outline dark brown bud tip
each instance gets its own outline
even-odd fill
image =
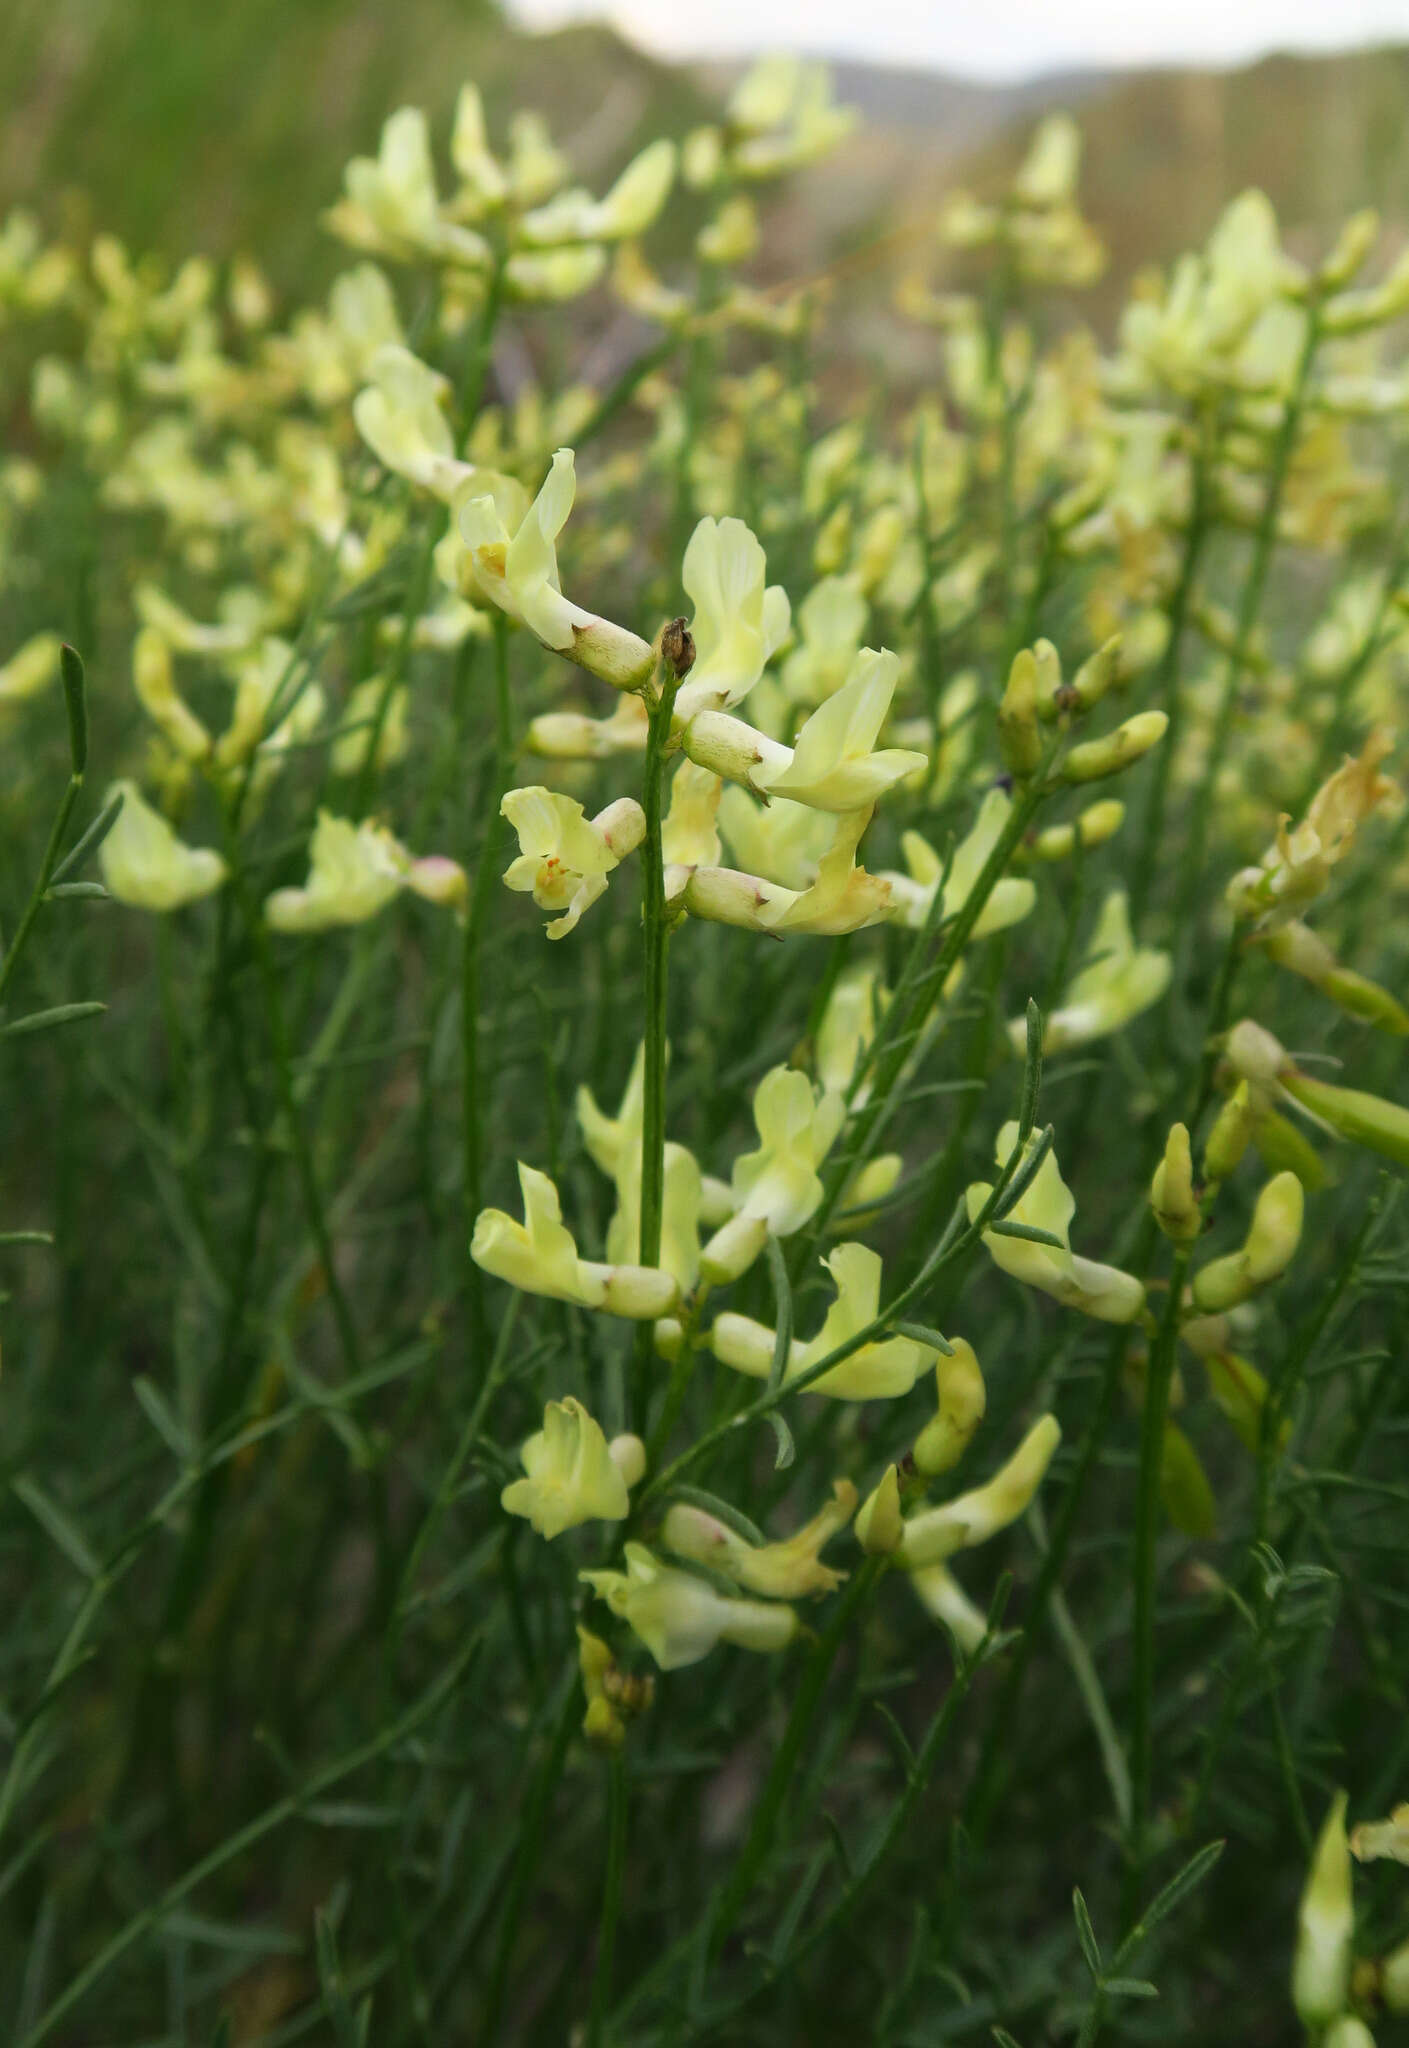
[[[678,617],[667,624],[662,633],[661,644],[662,657],[669,666],[678,680],[684,678],[693,666],[696,654],[695,645],[684,618]]]

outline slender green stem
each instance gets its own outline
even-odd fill
[[[1028,1668],[1035,1650],[1041,1623],[1063,1571],[1086,1492],[1112,1424],[1130,1336],[1128,1326],[1118,1326],[1112,1331],[1101,1373],[1095,1405],[1084,1432],[1065,1491],[1054,1516],[1050,1539],[1028,1603],[1020,1642],[1014,1647],[1002,1691],[988,1716],[980,1757],[965,1797],[962,1818],[971,1856],[976,1859],[1001,1796],[1003,1773],[1011,1761],[1010,1735]],[[1155,1229],[1147,1214],[1133,1265],[1143,1267]]]
[[[662,830],[664,764],[678,679],[668,662],[664,664],[660,696],[650,712],[643,795],[646,830],[643,846],[642,910],[644,945],[644,1005],[645,1039],[639,1252],[640,1264],[651,1267],[659,1262],[663,1212],[668,994],[667,954],[669,936],[665,900]]]
[[[548,1812],[566,1761],[570,1737],[580,1709],[575,1661],[556,1698],[557,1711],[550,1743],[534,1782],[522,1804],[517,1853],[509,1885],[478,2038],[485,2048],[492,2048],[499,2040],[499,2022],[512,1956],[523,1912],[544,1847]]]
[[[958,1206],[945,1232],[918,1274],[878,1311],[876,1316],[824,1355],[765,1391],[743,1408],[711,1428],[646,1485],[635,1501],[638,1512],[647,1502],[667,1492],[693,1466],[708,1456],[722,1441],[776,1410],[786,1399],[803,1392],[866,1345],[889,1333],[894,1323],[944,1269],[971,1251],[992,1221],[1018,1199],[1050,1147],[1050,1126],[1040,1147],[1021,1153],[1015,1148],[977,1215],[966,1221],[963,1205]]]
[[[240,859],[233,819],[228,809],[225,814],[227,850],[233,889],[239,902],[259,974],[274,1063],[277,1095],[292,1152],[306,1219],[327,1290],[347,1374],[354,1377],[361,1369],[361,1350],[352,1313],[336,1269],[332,1241],[315,1162],[296,1083],[282,986],[260,905],[253,901]]]
[[[1168,612],[1168,637],[1160,663],[1156,691],[1169,722],[1164,741],[1155,751],[1143,823],[1131,887],[1131,916],[1138,929],[1159,861],[1170,776],[1182,720],[1181,653],[1190,604],[1205,542],[1211,530],[1209,491],[1212,464],[1207,422],[1201,415],[1191,470],[1191,501],[1179,574]]]
[[[1234,641],[1225,665],[1212,727],[1209,760],[1216,765],[1225,759],[1237,710],[1238,692],[1248,661],[1277,540],[1282,500],[1321,334],[1320,305],[1314,301],[1308,308],[1302,347],[1271,452],[1266,491],[1238,607]],[[1189,832],[1183,855],[1183,881],[1177,906],[1176,928],[1187,932],[1189,916],[1197,894],[1207,886],[1204,859],[1218,776],[1211,772],[1202,777],[1195,794]]]
[[[830,1670],[853,1616],[872,1591],[885,1565],[882,1557],[868,1557],[848,1583],[794,1693],[788,1721],[766,1781],[755,1806],[749,1834],[711,1912],[707,1940],[709,1954],[716,1957],[739,1915],[771,1850],[778,1823],[804,1745],[813,1724]]]
[[[192,1895],[203,1883],[286,1823],[295,1819],[336,1784],[392,1748],[448,1700],[480,1643],[477,1636],[460,1651],[441,1678],[404,1714],[364,1744],[320,1770],[241,1829],[228,1836],[165,1891],[158,1900],[131,1918],[69,1982],[36,2024],[27,2031],[15,2048],[37,2048],[106,1976],[130,1949]]]
[[[1191,1248],[1180,1245],[1174,1255],[1166,1299],[1149,1361],[1142,1414],[1133,1555],[1132,1698],[1130,1749],[1131,1789],[1129,1886],[1137,1899],[1147,1854],[1152,1787],[1157,1548],[1161,1513],[1161,1471],[1180,1314]]]
[[[613,1751],[608,1762],[607,1854],[602,1893],[602,1907],[587,2033],[587,2048],[600,2048],[606,2017],[610,2007],[617,1933],[621,1912],[628,1833],[628,1790],[624,1757],[620,1748]]]
[[[851,1181],[872,1157],[895,1108],[898,1086],[905,1063],[994,889],[1048,792],[1041,774],[1028,784],[1011,807],[1005,825],[960,909],[944,928],[944,938],[931,965],[919,975],[910,1002],[904,1002],[898,989],[870,1046],[865,1066],[871,1077],[871,1091],[863,1108],[854,1112],[823,1178],[824,1196],[810,1228],[809,1245],[820,1237]],[[920,934],[912,961],[926,942],[927,933]]]
[[[466,358],[459,397],[460,430],[457,439],[458,452],[463,455],[481,405],[493,356],[493,343],[504,297],[507,263],[507,249],[497,248],[474,337]]]
[[[76,771],[71,774],[55,815],[35,883],[8,948],[0,961],[0,1002],[2,1002],[14,970],[21,956],[47,892],[74,807],[82,790],[84,778],[82,772]]]
[[[466,1279],[477,1358],[484,1355],[486,1344],[481,1273],[468,1256],[475,1221],[483,1205],[483,1088],[480,1057],[481,954],[494,884],[499,832],[499,809],[513,766],[513,743],[508,654],[508,620],[496,610],[493,623],[496,738],[471,899],[462,934],[460,1027],[461,1033],[463,1230]]]

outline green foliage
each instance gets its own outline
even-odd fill
[[[1098,341],[1052,319],[1045,290],[1092,281],[1102,249],[1076,204],[1076,131],[1054,121],[1004,189],[951,200],[945,234],[983,272],[981,297],[905,303],[934,321],[918,408],[861,387],[811,288],[766,298],[748,284],[750,194],[825,152],[846,127],[812,74],[746,80],[712,135],[678,102],[641,121],[679,143],[710,238],[646,274],[639,244],[667,199],[573,194],[532,133],[503,181],[509,104],[460,102],[452,182],[422,203],[414,124],[350,179],[332,224],[355,249],[354,295],[279,320],[248,267],[168,269],[14,226],[0,249],[0,368],[17,450],[0,463],[0,1418],[0,1966],[18,2048],[77,2041],[734,2043],[1286,2040],[1298,1896],[1335,1788],[1363,1821],[1402,1798],[1408,1767],[1400,1055],[1407,814],[1385,770],[1406,687],[1402,273],[1291,262],[1258,196],[1239,201],[1178,282]],[[1407,1909],[1392,1869],[1356,1878],[1349,2005],[1377,2017]],[[582,362],[608,246],[640,350],[606,376]],[[238,9],[182,60],[243,80],[274,14]],[[279,166],[291,237],[330,199],[296,157]],[[177,137],[206,88],[170,69],[152,118]],[[159,17],[111,10],[103,33],[140,57]],[[1224,1314],[1199,1315],[1188,1286],[1217,1261]],[[1165,1160],[1175,1243],[1156,1230],[1150,1180]],[[1299,1089],[1326,1112],[1288,1145]],[[1354,1093],[1307,1080],[1329,1056]]]

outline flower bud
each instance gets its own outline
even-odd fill
[[[1244,1019],[1231,1029],[1225,1042],[1225,1056],[1230,1067],[1239,1078],[1266,1088],[1274,1087],[1289,1062],[1285,1049],[1271,1033],[1250,1019]]]
[[[1190,1243],[1198,1237],[1202,1226],[1201,1212],[1194,1196],[1189,1131],[1183,1123],[1177,1123],[1171,1128],[1163,1157],[1153,1176],[1150,1196],[1153,1213],[1159,1229],[1176,1244]]]
[[[870,1555],[890,1555],[900,1546],[904,1532],[904,1525],[900,1505],[897,1465],[891,1464],[876,1487],[857,1513],[854,1525],[856,1537],[863,1551]]]
[[[1064,707],[1060,657],[1053,643],[1044,638],[1035,642],[1031,651],[1035,669],[1036,707],[1039,718],[1048,722],[1056,718]]]
[[[653,1345],[657,1355],[670,1363],[675,1363],[682,1354],[684,1347],[684,1326],[677,1317],[667,1317],[657,1320],[653,1327]]]
[[[1204,1149],[1203,1170],[1205,1181],[1215,1183],[1227,1179],[1239,1163],[1252,1136],[1254,1118],[1250,1103],[1249,1084],[1244,1079],[1221,1107],[1210,1130]]]
[[[1356,212],[1343,223],[1336,240],[1321,266],[1318,281],[1324,291],[1339,291],[1352,281],[1371,252],[1380,230],[1380,220],[1376,209],[1367,207]]]
[[[1340,1135],[1400,1164],[1409,1164],[1409,1109],[1362,1091],[1327,1084],[1293,1068],[1282,1075],[1283,1084],[1293,1099]]]
[[[936,1364],[938,1412],[915,1441],[913,1455],[917,1469],[929,1477],[951,1469],[961,1458],[985,1413],[986,1393],[982,1372],[972,1346],[962,1338],[953,1338],[951,1355],[941,1355]]]
[[[1284,1171],[1266,1183],[1259,1196],[1242,1250],[1210,1262],[1195,1275],[1192,1288],[1195,1305],[1203,1312],[1218,1312],[1236,1305],[1281,1275],[1294,1256],[1302,1229],[1304,1196],[1301,1182],[1294,1172]]]
[[[1085,712],[1093,708],[1121,677],[1122,640],[1118,634],[1109,639],[1078,669],[1070,684],[1070,694],[1076,709]]]
[[[1278,964],[1303,977],[1349,1014],[1395,1035],[1409,1035],[1409,1013],[1384,987],[1342,965],[1324,942],[1306,926],[1294,920],[1271,930],[1261,940],[1264,952]]]
[[[587,1739],[608,1748],[620,1747],[625,1735],[625,1725],[607,1694],[606,1681],[614,1666],[608,1644],[579,1624],[577,1630],[579,1645],[579,1671],[587,1704],[582,1730]]]
[[[910,1519],[905,1525],[899,1552],[900,1563],[907,1567],[927,1565],[985,1541],[1016,1520],[1028,1509],[1060,1441],[1061,1429],[1054,1415],[1041,1417],[1006,1464],[984,1486]]]
[[[1042,746],[1038,725],[1040,665],[1034,650],[1024,649],[1015,656],[997,715],[999,746],[1005,764],[1015,776],[1030,777],[1041,760]]]
[[[1337,1794],[1317,1842],[1299,1910],[1298,1933],[1292,1972],[1292,1998],[1298,2016],[1307,2027],[1325,2027],[1343,2012],[1348,1997],[1354,1920],[1351,1884],[1351,1864],[1344,1823],[1347,1800],[1344,1792]]]
[[[1070,783],[1083,783],[1100,779],[1119,772],[1140,758],[1162,740],[1168,727],[1168,716],[1162,711],[1153,710],[1136,714],[1103,737],[1072,747],[1061,765],[1061,780]]]
[[[647,1461],[646,1448],[640,1437],[630,1433],[624,1433],[613,1438],[608,1444],[608,1454],[620,1473],[628,1490],[636,1486],[645,1474]]]
[[[1075,821],[1047,828],[1035,837],[1030,848],[1032,856],[1045,862],[1069,858],[1079,846],[1084,850],[1097,847],[1112,838],[1124,823],[1125,805],[1118,800],[1107,799],[1088,806]]]

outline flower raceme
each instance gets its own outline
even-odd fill
[[[589,821],[580,802],[537,785],[508,790],[499,807],[519,838],[520,854],[505,872],[504,881],[512,891],[531,894],[540,908],[561,912],[546,928],[549,939],[560,939],[575,929],[584,912],[606,891],[608,875],[642,842],[646,828],[644,813],[634,799],[620,798]]]
[[[756,1545],[710,1512],[682,1501],[672,1505],[662,1527],[662,1542],[670,1552],[713,1567],[747,1591],[771,1598],[794,1599],[832,1592],[846,1575],[821,1563],[819,1554],[829,1540],[849,1523],[857,1504],[856,1487],[844,1478],[834,1483],[833,1499],[789,1538]]]
[[[999,1269],[1088,1316],[1111,1323],[1129,1323],[1140,1317],[1146,1301],[1143,1285],[1129,1273],[1074,1255],[1069,1248],[1069,1228],[1076,1204],[1061,1175],[1054,1152],[1049,1149],[1027,1187],[1003,1220],[1045,1232],[1059,1242],[1050,1244],[1007,1235],[991,1227],[984,1229],[982,1240]],[[1001,1128],[994,1153],[1000,1169],[1009,1165],[1018,1142],[1019,1124],[1012,1120]],[[994,1192],[991,1184],[973,1183],[965,1193],[970,1222],[976,1221]],[[1039,1142],[1034,1134],[1028,1141],[1030,1149]]]
[[[850,813],[870,806],[908,776],[928,766],[927,755],[907,749],[874,749],[889,709],[901,668],[897,656],[886,650],[860,649],[845,683],[808,718],[791,749],[723,712],[701,712],[681,722],[681,745],[692,760],[769,798],[780,797],[822,811]]]
[[[522,1224],[498,1209],[484,1209],[476,1219],[470,1255],[484,1271],[524,1291],[635,1320],[652,1320],[667,1315],[677,1303],[679,1289],[671,1273],[630,1263],[614,1265],[581,1260],[571,1233],[562,1223],[559,1195],[550,1177],[520,1161],[518,1171],[524,1211]]]
[[[520,1453],[526,1476],[504,1487],[500,1501],[506,1512],[526,1518],[538,1534],[549,1540],[589,1519],[623,1521],[630,1510],[628,1488],[644,1474],[646,1454],[639,1438],[625,1434],[608,1443],[599,1425],[579,1401],[571,1396],[545,1406],[542,1429],[525,1441]]]
[[[604,1570],[583,1571],[580,1576],[641,1639],[662,1671],[698,1663],[723,1641],[757,1652],[769,1653],[785,1649],[798,1631],[795,1610],[783,1603],[726,1596],[692,1572],[665,1564],[639,1542],[625,1545],[626,1571]]]
[[[818,1333],[809,1343],[794,1339],[784,1366],[783,1385],[795,1380],[868,1329],[879,1318],[882,1265],[881,1256],[862,1243],[840,1243],[822,1262],[835,1286],[836,1296]],[[807,1391],[839,1400],[852,1401],[895,1398],[908,1393],[939,1356],[935,1348],[903,1334],[863,1342],[827,1372],[809,1382]],[[776,1332],[744,1315],[726,1311],[715,1318],[708,1340],[714,1356],[723,1364],[757,1379],[769,1378],[776,1342]]]
[[[1225,1059],[1235,1075],[1249,1086],[1250,1093],[1265,1115],[1267,1103],[1280,1099],[1291,1102],[1317,1125],[1402,1164],[1409,1164],[1409,1109],[1369,1093],[1320,1080],[1302,1070],[1270,1031],[1246,1018],[1231,1030],[1225,1043]]]
[[[1228,899],[1236,917],[1277,925],[1291,918],[1326,890],[1333,870],[1350,852],[1359,829],[1382,805],[1400,798],[1399,786],[1378,767],[1393,747],[1393,735],[1379,728],[1370,734],[1359,756],[1345,761],[1316,792],[1301,823],[1292,828],[1289,816],[1283,815],[1274,841],[1258,865],[1240,871],[1228,886]]]
[[[121,796],[121,810],[98,852],[104,884],[115,898],[130,905],[157,912],[170,912],[212,893],[223,885],[229,871],[223,857],[212,849],[190,847],[181,841],[165,818],[145,801],[133,781],[118,781],[109,788],[108,801]]]
[[[971,830],[956,848],[945,872],[945,863],[917,831],[906,831],[901,842],[909,877],[889,873],[885,878],[891,884],[894,921],[916,930],[922,929],[930,917],[936,891],[942,889],[940,909],[946,921],[961,913],[1003,832],[1011,811],[1011,798],[999,787],[987,791]],[[1003,876],[992,887],[970,935],[976,940],[1004,930],[1028,917],[1036,901],[1036,887],[1028,878]]]
[[[1051,1054],[1090,1042],[1121,1029],[1162,997],[1170,981],[1172,961],[1166,952],[1135,946],[1129,922],[1128,900],[1123,889],[1107,895],[1087,950],[1085,963],[1045,1022],[1044,1052]],[[1021,1055],[1026,1044],[1026,1020],[1010,1020],[1008,1032],[1015,1050]]]
[[[526,627],[544,644],[621,690],[640,690],[650,680],[656,662],[653,648],[635,634],[570,602],[562,594],[555,545],[571,511],[576,487],[573,451],[559,449],[539,493],[518,520],[503,494],[470,496],[459,507],[458,526],[474,583],[483,596]]]
[[[356,823],[321,810],[310,843],[310,871],[305,885],[275,890],[265,902],[265,919],[272,929],[290,934],[314,932],[369,921],[406,888],[428,901],[462,911],[468,896],[467,878],[459,864],[443,856],[413,857],[385,826],[369,820]]]
[[[700,519],[686,548],[681,569],[681,581],[695,608],[689,629],[697,652],[694,664],[675,700],[676,719],[685,726],[702,711],[726,712],[745,698],[760,678],[771,656],[786,641],[790,626],[790,602],[781,586],[767,586],[765,551],[747,525],[739,518]]]
[[[700,1270],[715,1285],[739,1277],[762,1252],[767,1236],[787,1237],[803,1227],[821,1203],[823,1187],[817,1170],[840,1130],[846,1109],[839,1095],[824,1093],[819,1097],[805,1074],[782,1066],[767,1073],[755,1091],[753,1109],[760,1147],[735,1159],[731,1176],[736,1212],[703,1248]]]

